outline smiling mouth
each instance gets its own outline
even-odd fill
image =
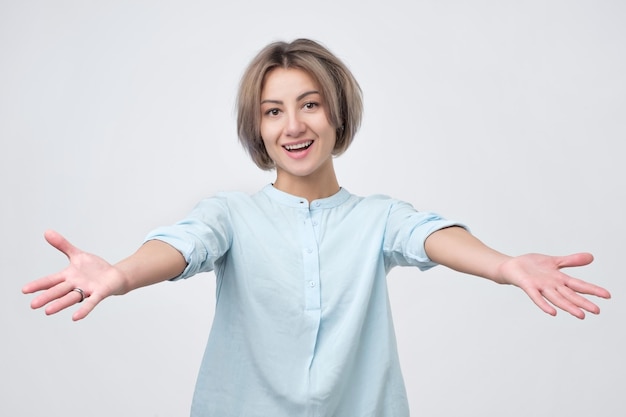
[[[307,150],[313,143],[312,139],[308,141],[291,145],[284,145],[283,148],[290,152],[297,152]]]

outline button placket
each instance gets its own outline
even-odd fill
[[[319,257],[316,237],[312,219],[311,211],[307,210],[303,224],[303,251],[304,276],[305,310],[318,310],[321,306],[321,301],[319,269]]]

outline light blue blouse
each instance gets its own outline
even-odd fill
[[[457,224],[430,213],[418,212],[409,204],[383,196],[358,197],[343,189],[331,197],[312,201],[285,193],[269,185],[252,196],[242,193],[222,193],[200,202],[188,217],[175,225],[156,229],[145,240],[157,239],[171,244],[183,254],[188,264],[180,279],[214,269],[217,279],[215,316],[197,381],[191,412],[192,417],[302,417],[405,417],[410,414],[398,358],[386,283],[386,274],[394,266],[416,266],[422,270],[433,267],[424,250],[424,239],[436,230]]]

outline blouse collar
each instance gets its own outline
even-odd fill
[[[272,184],[268,184],[261,190],[270,198],[278,203],[297,208],[321,209],[332,208],[338,206],[346,201],[351,195],[347,190],[341,187],[337,193],[325,198],[314,200],[309,204],[306,198],[293,195],[277,189]]]

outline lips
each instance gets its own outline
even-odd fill
[[[283,148],[290,152],[298,152],[303,151],[307,149],[313,144],[313,140],[309,140],[307,141],[306,141],[294,144],[283,145]]]

